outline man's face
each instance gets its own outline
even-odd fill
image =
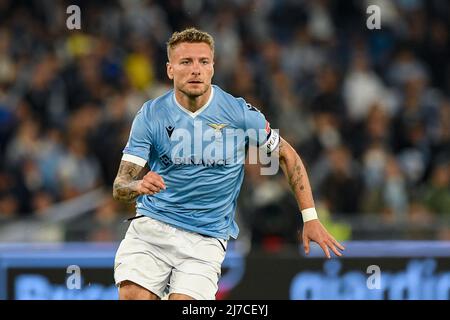
[[[173,79],[175,89],[180,91],[189,97],[197,97],[206,93],[210,86],[214,72],[213,61],[213,52],[207,43],[189,43],[185,42],[179,44],[172,49],[170,53],[169,60],[167,64],[167,72],[169,79]]]

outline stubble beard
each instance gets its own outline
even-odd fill
[[[196,90],[190,90],[186,88],[179,89],[180,91],[190,99],[194,99],[203,95],[207,92],[210,86],[211,85],[205,85],[204,87]]]

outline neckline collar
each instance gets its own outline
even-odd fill
[[[192,112],[183,107],[177,100],[175,94],[175,90],[173,93],[173,99],[178,108],[180,109],[191,117],[194,118],[204,111],[210,104],[213,98],[214,94],[214,86],[211,85],[211,93],[209,98],[207,102],[195,112]]]

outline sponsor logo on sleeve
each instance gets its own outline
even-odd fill
[[[260,110],[250,104],[251,103],[246,103],[247,108],[251,111],[261,112],[260,111]]]

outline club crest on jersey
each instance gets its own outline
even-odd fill
[[[224,124],[220,123],[218,124],[212,123],[208,123],[208,127],[209,126],[214,129],[214,130],[219,132],[224,128],[228,126],[230,124]]]
[[[166,126],[166,130],[169,138],[170,139],[175,128],[173,126],[169,126],[167,128]]]

